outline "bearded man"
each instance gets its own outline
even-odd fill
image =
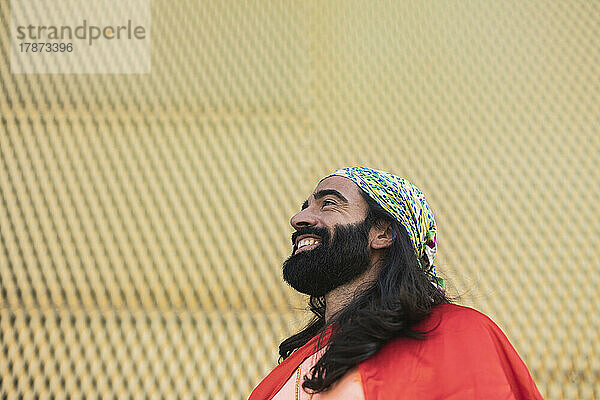
[[[315,317],[304,329],[283,341],[278,348],[282,362],[251,392],[250,400],[327,399],[362,399],[542,399],[525,365],[498,326],[486,316],[473,309],[452,304],[445,293],[443,280],[437,276],[433,261],[437,249],[435,220],[423,193],[407,180],[385,172],[362,167],[352,167],[339,170],[321,180],[300,211],[290,221],[295,231],[292,236],[293,253],[283,264],[283,279],[296,290],[310,296],[309,305]]]

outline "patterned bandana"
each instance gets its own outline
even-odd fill
[[[432,211],[426,201],[424,194],[408,180],[383,171],[379,171],[364,167],[348,167],[336,171],[321,180],[333,175],[345,177],[351,180],[398,221],[402,224],[408,233],[411,240],[420,265],[430,277],[433,283],[441,290],[445,289],[444,280],[437,276],[433,261],[437,250],[436,233],[437,229]]]

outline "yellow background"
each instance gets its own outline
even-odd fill
[[[305,301],[281,281],[281,263],[291,251],[289,219],[323,175],[343,166],[360,164],[406,176],[425,192],[437,219],[439,248],[437,263],[462,301],[490,315],[501,326],[528,365],[544,397],[551,399],[600,398],[599,152],[600,141],[600,3],[596,1],[481,1],[365,2],[345,1],[204,2],[152,0],[152,74],[143,75],[11,75],[9,65],[9,1],[0,0],[0,395],[55,397],[244,398],[276,362],[277,344],[306,320]]]

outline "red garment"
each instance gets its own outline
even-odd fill
[[[525,365],[499,327],[485,315],[471,308],[449,304],[434,307],[430,316],[414,328],[421,330],[435,329],[428,334],[425,340],[402,338],[392,340],[373,356],[358,365],[362,381],[365,400],[406,399],[503,399],[542,399]],[[270,400],[282,387],[301,363],[315,351],[315,337],[281,363],[254,389],[248,400]]]

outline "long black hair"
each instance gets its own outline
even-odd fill
[[[371,227],[389,221],[393,234],[393,241],[383,258],[377,281],[372,286],[360,289],[351,302],[325,325],[325,298],[310,296],[309,301],[309,309],[315,315],[305,328],[283,341],[279,347],[280,361],[286,358],[316,335],[320,335],[331,325],[336,326],[329,339],[327,349],[311,370],[302,386],[316,393],[326,391],[349,370],[373,355],[392,339],[400,337],[419,339],[425,338],[426,332],[414,331],[413,326],[427,317],[434,306],[451,302],[444,293],[431,283],[429,273],[421,268],[406,229],[376,202],[364,192],[360,190],[368,206],[367,220]]]

